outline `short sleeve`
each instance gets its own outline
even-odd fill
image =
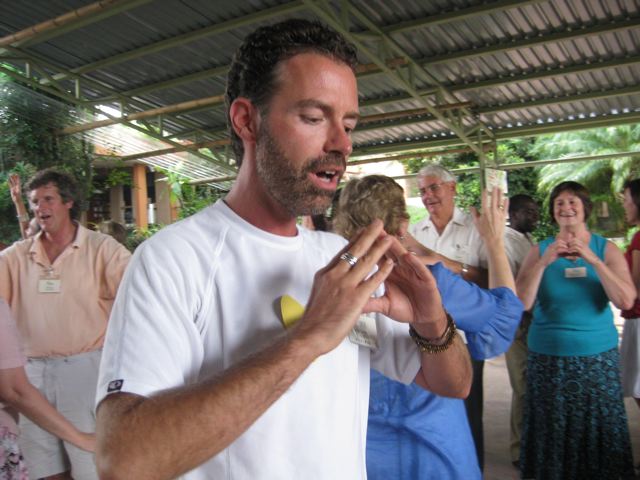
[[[195,320],[200,306],[199,299],[202,295],[202,289],[195,279],[200,277],[187,266],[196,264],[191,259],[192,251],[183,245],[180,256],[165,255],[162,244],[146,242],[137,249],[120,286],[108,325],[101,363],[97,393],[97,402],[110,393],[125,392],[148,396],[158,391],[192,383],[197,376],[202,359],[203,349],[200,332]]]

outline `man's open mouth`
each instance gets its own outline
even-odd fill
[[[322,170],[315,173],[315,175],[323,182],[327,183],[331,183],[333,180],[338,174],[337,170]]]

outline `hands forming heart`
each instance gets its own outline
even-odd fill
[[[548,259],[550,263],[559,257],[562,257],[574,261],[582,257],[588,263],[592,264],[598,260],[597,256],[594,253],[589,247],[587,241],[586,243],[572,233],[567,233],[563,235],[558,235],[555,242],[548,247],[549,254]]]

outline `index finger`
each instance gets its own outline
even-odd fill
[[[499,209],[502,205],[502,198],[503,194],[502,189],[498,187],[494,187],[491,198],[492,204],[492,208],[497,209]]]
[[[383,231],[383,223],[379,220],[374,220],[371,224],[360,231],[332,260],[327,266],[327,268],[332,268],[343,263],[350,269],[352,268],[348,262],[342,260],[341,256],[348,252],[357,259],[356,266],[369,250],[374,243],[380,236]]]

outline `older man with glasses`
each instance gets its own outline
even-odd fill
[[[465,279],[486,288],[488,283],[487,270],[487,258],[483,243],[470,214],[456,207],[455,201],[456,193],[456,177],[445,168],[433,163],[422,168],[418,174],[418,182],[421,199],[430,216],[410,227],[410,234],[427,249],[428,256],[434,263],[441,262],[452,271],[458,273]],[[465,401],[466,410],[475,445],[481,470],[484,464],[484,449],[482,420],[483,408],[483,374],[484,360],[472,359],[473,369],[473,381],[470,395]]]

